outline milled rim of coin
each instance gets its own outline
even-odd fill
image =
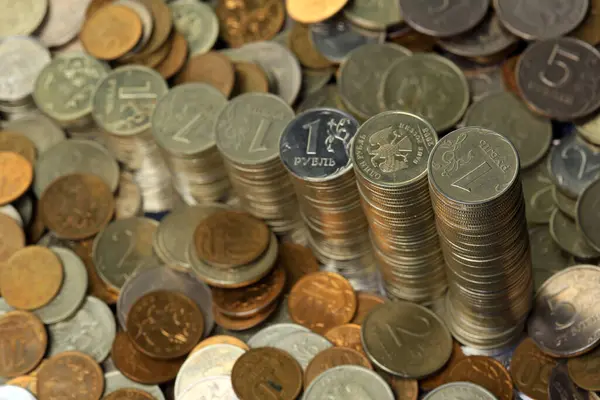
[[[304,392],[303,400],[322,400],[325,388],[331,389],[342,388],[336,394],[336,399],[343,399],[350,391],[361,399],[369,398],[381,400],[394,400],[396,397],[387,382],[375,372],[363,367],[354,365],[342,365],[328,369],[315,378]],[[362,377],[367,382],[360,382],[367,385],[370,389],[366,389],[357,382]],[[339,380],[346,378],[346,381]]]
[[[467,382],[457,382],[453,383],[447,383],[433,390],[426,395],[422,400],[439,400],[452,399],[454,395],[464,395],[465,391],[469,391],[472,396],[476,397],[480,400],[497,400],[497,398],[490,392],[486,389],[473,383]],[[456,391],[456,393],[452,395],[451,391]]]
[[[48,6],[49,8],[48,0],[37,0],[26,2],[7,0],[1,2],[0,8],[7,12],[1,16],[6,17],[6,21],[0,16],[0,25],[2,28],[0,31],[0,40],[12,36],[26,36],[31,34],[39,28],[47,14]],[[32,8],[27,6],[32,4]],[[17,17],[17,21],[14,20]]]
[[[595,250],[600,252],[600,236],[598,223],[600,220],[598,213],[600,209],[600,179],[592,182],[583,190],[578,199],[576,205],[576,219],[578,228],[587,241],[588,244]]]

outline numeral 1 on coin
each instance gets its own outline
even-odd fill
[[[482,177],[493,168],[485,161],[479,165],[475,168],[452,183],[451,186],[459,188],[468,192],[471,192],[472,190],[470,186],[476,181]]]
[[[265,137],[267,132],[272,122],[264,119],[261,119],[260,123],[251,143],[249,151],[252,152],[264,151],[268,149],[267,148],[264,143]]]
[[[308,137],[306,150],[306,154],[316,154],[317,146],[318,131],[320,120],[315,120],[303,125],[303,129],[308,129]]]

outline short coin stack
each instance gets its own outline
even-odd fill
[[[440,140],[432,152],[428,166],[431,195],[439,233],[446,263],[449,291],[446,303],[446,321],[455,338],[461,342],[475,348],[496,348],[511,343],[521,335],[525,320],[532,306],[533,284],[531,260],[523,197],[519,172],[519,159],[515,148],[506,138],[492,131],[477,127],[465,127],[452,132]]]
[[[390,111],[379,114],[361,125],[354,141],[352,152],[363,208],[368,219],[376,258],[384,280],[384,285],[388,295],[397,298],[422,303],[429,303],[446,292],[445,264],[436,229],[435,220],[429,193],[427,177],[427,159],[438,139],[434,128],[420,117],[400,111]]]

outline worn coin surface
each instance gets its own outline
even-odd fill
[[[32,165],[26,158],[15,152],[0,151],[0,169],[2,172],[2,185],[0,188],[0,206],[9,203],[21,197],[32,183],[33,177],[33,169]]]
[[[580,387],[587,390],[594,391],[600,390],[600,376],[598,376],[598,371],[600,371],[600,348],[597,348],[590,352],[581,356],[569,359],[567,363],[569,375],[574,382]]]
[[[37,400],[34,394],[30,391],[24,388],[20,387],[15,384],[10,384],[8,383],[0,386],[0,397],[13,400]]]
[[[28,115],[16,120],[6,122],[3,128],[9,131],[20,134],[28,138],[34,143],[38,157],[54,145],[66,139],[66,134],[59,126],[49,118],[42,114],[36,114]]]
[[[273,344],[273,347],[283,350],[292,356],[299,363],[304,371],[312,359],[319,353],[333,346],[327,339],[313,332],[305,332],[301,331],[299,332],[292,333],[282,339],[278,342]]]
[[[400,2],[393,0],[382,0],[378,1],[362,0],[355,0],[350,2],[343,10],[345,16],[353,23],[367,29],[380,30],[385,30],[389,27],[395,26],[403,22],[403,18],[400,11]]]
[[[570,35],[586,42],[594,46],[600,43],[600,33],[597,29],[600,23],[600,1],[596,0],[589,0],[589,9],[585,18],[581,24],[570,33]]]
[[[385,371],[402,377],[417,378],[424,377],[440,369],[450,358],[452,351],[452,339],[448,330],[440,318],[427,308],[409,302],[388,302],[374,308],[364,321],[362,327],[362,336],[363,346],[372,362]]]
[[[136,0],[117,0],[112,3],[115,4],[120,4],[128,7],[135,11],[141,19],[142,25],[142,36],[130,53],[138,53],[145,48],[149,41],[154,30],[154,22],[152,13],[148,7],[140,1]],[[123,57],[127,58],[127,55]]]
[[[450,382],[459,382],[466,381],[475,383],[485,388],[495,395],[500,400],[513,400],[513,383],[510,374],[500,362],[490,357],[480,356],[470,356],[462,359],[455,364],[450,371],[448,378]]]
[[[571,379],[566,366],[562,364],[558,364],[553,370],[549,381],[548,396],[549,400],[560,400],[564,399],[581,400],[586,400],[590,398],[588,392],[576,386]]]
[[[528,106],[537,113],[559,120],[570,120],[588,115],[597,109],[600,105],[600,83],[596,79],[596,71],[600,61],[600,52],[592,46],[582,41],[572,38],[558,38],[538,42],[528,47],[520,57],[516,69],[518,89]]]
[[[0,316],[0,347],[3,356],[0,362],[0,376],[5,377],[15,377],[27,374],[35,368],[40,362],[45,354],[48,341],[47,333],[43,324],[36,316],[28,312],[22,311],[10,311]]]
[[[48,359],[38,373],[38,392],[40,399],[70,398],[75,398],[83,400],[99,400],[104,390],[104,378],[102,370],[96,361],[86,354],[79,352],[68,351],[54,356]]]
[[[310,29],[306,24],[295,23],[289,33],[287,44],[289,48],[296,56],[301,64],[306,68],[321,69],[326,68],[332,65],[332,62],[330,61],[317,51],[310,39]]]
[[[536,291],[541,287],[543,283],[553,275],[569,266],[569,255],[560,248],[551,236],[549,228],[546,224],[529,229],[529,238],[531,250],[532,265],[534,277],[534,288]]]
[[[457,362],[466,356],[465,355],[459,343],[455,341],[453,341],[452,353],[450,358],[443,368],[439,370],[435,373],[419,381],[419,387],[426,391],[430,391],[435,389],[449,382],[449,376],[450,372]]]
[[[344,324],[333,328],[327,331],[324,335],[331,343],[338,347],[349,348],[364,354],[364,351],[361,339],[361,326],[357,324]]]
[[[277,265],[283,268],[286,273],[286,282],[285,291],[288,292],[299,279],[308,274],[313,272],[317,272],[319,268],[318,262],[310,249],[301,245],[289,242],[281,242],[279,246]]]
[[[537,164],[526,170],[521,173],[521,178],[526,210],[526,217],[529,224],[547,224],[553,211],[557,208],[555,201],[553,197],[555,191],[553,183],[550,177],[550,172],[547,160],[543,159]]]
[[[497,400],[494,394],[493,394],[486,389],[473,383],[465,382],[456,382],[454,383],[450,383],[443,385],[429,393],[424,398],[424,400],[445,400],[456,399],[462,397],[471,399],[488,400]]]
[[[215,11],[219,20],[220,32],[221,38],[232,47],[239,47],[247,43],[272,39],[280,30],[285,20],[285,6],[283,2],[277,1],[268,1],[264,0],[253,2],[233,3],[226,0],[218,0]]]
[[[600,307],[594,299],[599,295],[600,267],[588,265],[580,265],[571,267],[557,273],[547,280],[537,292],[533,309],[528,321],[528,331],[530,336],[543,352],[556,357],[573,357],[587,352],[597,344],[600,338],[597,334],[598,327],[593,323],[587,323],[600,317]]]
[[[234,97],[241,94],[254,92],[265,93],[269,93],[269,81],[264,70],[258,65],[256,63],[239,61],[234,63],[235,75],[235,84],[233,92]]]
[[[5,262],[17,251],[25,247],[25,235],[22,229],[14,219],[9,216],[4,214],[0,214],[0,263]]]
[[[273,347],[284,338],[294,333],[301,332],[309,332],[309,329],[300,325],[291,323],[275,323],[277,324],[270,325],[262,329],[248,339],[248,344],[251,348],[266,347]]]
[[[574,220],[559,210],[555,210],[551,216],[549,226],[552,237],[559,246],[566,252],[582,259],[593,259],[599,257],[600,253],[591,246],[584,236]]]
[[[219,31],[219,23],[216,15],[211,6],[207,4],[188,0],[177,0],[169,3],[168,5],[173,17],[173,21],[176,30],[184,36],[189,46],[190,55],[203,54],[212,48],[217,39]]]
[[[225,97],[229,97],[233,89],[235,81],[235,72],[234,67],[229,58],[220,53],[212,51],[204,54],[199,54],[191,57],[184,66],[175,79],[177,84],[194,82],[201,83],[207,83],[219,90]]]
[[[268,319],[277,309],[279,303],[274,302],[256,313],[246,317],[233,317],[221,312],[213,305],[213,315],[217,325],[222,328],[232,332],[242,331],[246,331],[257,326]]]
[[[600,180],[596,180],[589,185],[581,194],[577,202],[576,213],[577,226],[591,247],[600,252],[600,232],[598,228],[600,225]]]
[[[173,38],[170,50],[165,59],[158,65],[155,68],[164,79],[169,79],[178,73],[183,67],[187,60],[188,52],[188,46],[187,42],[182,34],[175,32]]]
[[[232,384],[231,376],[213,376],[211,377],[204,378],[196,382],[177,399],[182,400],[196,400],[202,396],[214,399],[234,400],[238,399],[235,393]]]
[[[331,399],[340,400],[348,398],[348,394],[351,393],[358,399],[373,400],[393,400],[395,397],[389,385],[375,372],[360,366],[352,365],[342,365],[327,370],[314,379],[303,395],[305,400]]]
[[[132,400],[154,400],[155,398],[150,394],[142,390],[130,388],[123,388],[125,389],[120,389],[104,397],[103,400],[125,400],[123,399]]]
[[[366,292],[360,291],[356,293],[357,299],[357,309],[351,323],[361,325],[372,309],[376,306],[383,303],[387,300],[379,295]]]
[[[85,12],[91,0],[49,0],[47,15],[43,24],[37,35],[43,44],[48,47],[57,47],[66,44],[76,37],[80,30],[85,19]]]
[[[138,54],[142,57],[147,56],[157,51],[168,39],[173,29],[173,19],[169,8],[164,0],[136,0],[142,3],[145,7],[151,11],[154,22],[154,28],[147,44]]]
[[[21,101],[26,99],[34,90],[34,85],[37,77],[46,64],[50,62],[51,57],[49,51],[35,39],[23,36],[2,39],[0,46],[0,58],[1,62],[0,67],[0,100],[8,102]],[[7,12],[10,12],[11,6],[3,9]],[[30,9],[24,12],[29,13]]]
[[[4,0],[0,2],[0,6],[4,11],[0,17],[0,38],[12,36],[26,36],[34,32],[40,26],[46,15],[48,7],[48,0],[29,0],[14,2],[10,0]]]
[[[342,365],[357,365],[368,369],[372,369],[371,364],[365,355],[355,350],[342,347],[332,347],[317,354],[308,365],[304,373],[304,388],[306,389],[314,379],[327,370]]]

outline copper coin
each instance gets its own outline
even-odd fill
[[[287,11],[289,16],[296,21],[306,24],[310,24],[320,22],[330,18],[343,9],[348,2],[348,0],[321,0],[317,1],[311,0],[287,0],[286,5]]]
[[[265,321],[268,317],[274,313],[278,306],[278,302],[275,302],[270,305],[251,317],[243,318],[238,318],[230,317],[218,311],[218,310],[213,304],[213,315],[216,323],[223,328],[233,331],[240,331],[249,329],[256,326]]]
[[[227,0],[218,0],[216,8],[216,13],[219,20],[220,30],[220,35],[224,41],[228,43],[231,47],[239,47],[247,43],[253,42],[270,40],[278,33],[283,25],[285,18],[284,2],[277,0],[263,0],[238,2]]]
[[[80,39],[87,52],[97,58],[103,60],[114,60],[124,55],[134,48],[142,36],[142,22],[138,14],[130,8],[123,5],[115,4],[111,4],[102,7],[92,14],[85,23],[80,33]]]
[[[268,79],[263,69],[256,64],[248,62],[234,62],[235,77],[234,95],[239,95],[245,93],[265,93],[269,92],[269,84]]]
[[[365,355],[352,349],[343,347],[332,347],[318,353],[309,363],[304,373],[304,388],[306,389],[313,380],[319,375],[329,369],[342,365],[357,365],[365,368],[372,369],[371,364]]]
[[[36,150],[35,145],[29,138],[22,134],[8,131],[0,131],[0,152],[11,152],[16,153],[24,157],[27,161],[33,165],[36,157]]]
[[[510,373],[517,389],[526,395],[534,399],[548,399],[548,387],[550,376],[554,367],[558,364],[558,360],[552,358],[541,351],[532,339],[528,337],[519,344],[513,354],[510,366]]]
[[[38,391],[40,400],[68,399],[87,400],[99,400],[104,390],[104,376],[102,370],[96,361],[89,356],[83,353],[74,351],[70,351],[57,354],[48,360],[38,373]]]
[[[306,68],[321,69],[329,67],[334,64],[316,50],[310,38],[310,28],[304,24],[296,23],[292,28],[288,37],[288,46],[290,49],[296,56],[301,64]]]
[[[383,378],[388,382],[394,393],[396,400],[418,400],[419,390],[418,381],[415,379],[410,379],[394,376],[390,374],[385,374],[388,376]]]
[[[502,68],[502,76],[504,84],[507,90],[508,90],[520,97],[521,95],[517,84],[516,77],[516,66],[521,55],[517,55],[510,58],[503,63]]]
[[[167,382],[174,379],[185,359],[181,358],[172,360],[163,360],[151,358],[137,350],[126,332],[118,332],[113,343],[111,353],[113,361],[117,369],[127,377],[132,380],[144,384],[158,384]]]
[[[208,346],[215,344],[229,344],[240,348],[245,350],[249,350],[249,346],[244,342],[236,337],[225,335],[215,335],[217,336],[212,336],[202,341],[197,345],[194,348],[191,353],[192,354],[197,351]]]
[[[43,323],[34,315],[28,312],[22,311],[12,311],[0,316],[0,352],[2,356],[0,358],[0,376],[5,377],[15,377],[26,374],[35,369],[42,359],[46,351],[48,340],[47,334]]]
[[[316,272],[307,275],[300,279],[293,287],[288,298],[288,307],[290,316],[293,321],[318,333],[322,334],[334,327],[350,322],[355,313],[357,305],[356,296],[350,282],[340,275],[332,272]]]
[[[93,239],[72,242],[73,246],[71,248],[82,260],[86,268],[88,276],[88,294],[98,298],[108,304],[116,304],[120,293],[109,287],[99,276],[92,257]]]
[[[189,353],[202,337],[204,326],[204,316],[196,304],[186,296],[178,292],[160,290],[147,293],[138,299],[132,306],[128,314],[126,325],[128,335],[136,347],[143,353],[151,357],[161,359],[172,359],[181,357]]]
[[[154,22],[154,28],[151,36],[148,42],[138,55],[144,57],[158,50],[168,39],[173,29],[173,21],[171,12],[164,0],[136,0],[144,5],[147,9],[151,11]]]
[[[462,359],[451,368],[449,375],[449,382],[470,382],[481,386],[493,393],[499,400],[512,400],[514,395],[513,388],[513,383],[510,375],[504,366],[498,361],[490,357],[480,356],[470,356]]]
[[[313,253],[309,248],[290,242],[280,242],[277,265],[282,266],[286,273],[286,277],[287,279],[285,291],[288,292],[299,279],[310,273],[317,272],[319,269],[319,265],[317,260]]]
[[[425,391],[430,391],[449,382],[448,377],[450,372],[457,362],[464,358],[465,356],[459,343],[454,340],[451,356],[450,358],[443,368],[432,375],[419,381],[420,387]]]
[[[115,205],[113,193],[107,184],[100,177],[90,174],[70,174],[55,179],[44,191],[40,199],[41,214],[44,224],[60,238],[74,240],[88,238],[100,232],[110,221],[114,213]]]
[[[0,265],[0,291],[8,304],[15,308],[23,310],[34,310],[48,304],[56,295],[62,285],[64,272],[61,262],[51,250],[40,246],[29,246],[15,252],[5,263]]]
[[[236,395],[242,400],[266,399],[293,400],[297,398],[302,388],[302,368],[294,358],[285,351],[269,347],[263,347],[249,350],[240,357],[233,366],[231,377],[233,388]]]
[[[113,0],[91,0],[86,10],[85,16],[87,20],[88,19],[97,11],[103,7],[113,2]]]
[[[385,302],[387,300],[380,296],[371,293],[365,292],[357,292],[357,301],[358,303],[356,312],[351,322],[355,324],[361,325],[365,318],[374,307]]]
[[[20,387],[27,390],[34,395],[37,395],[37,377],[28,375],[20,376],[16,378],[10,380],[5,384],[8,385]]]
[[[132,388],[123,388],[109,394],[102,399],[105,400],[156,400],[154,396],[147,392],[146,391]]]
[[[201,222],[194,232],[195,247],[199,257],[206,262],[214,266],[221,266],[228,268],[247,264],[255,260],[264,253],[270,243],[270,233],[266,224],[245,212],[227,211],[220,211],[212,214]]]
[[[0,151],[0,206],[9,203],[17,199],[26,192],[32,182],[33,176],[33,168],[31,163],[24,157],[14,152]]]
[[[151,53],[145,55],[139,56],[133,56],[127,59],[126,63],[131,64],[136,64],[148,67],[149,68],[155,68],[166,59],[170,51],[173,41],[174,36],[172,34],[158,49]]]
[[[569,359],[567,364],[570,377],[578,386],[584,389],[592,391],[600,391],[600,347],[596,347],[594,350],[581,356]]]
[[[235,81],[235,71],[232,63],[225,55],[212,51],[207,53],[190,57],[184,67],[177,75],[174,83],[179,84],[193,82],[198,82],[210,84],[221,92],[224,96],[229,97],[233,89]]]
[[[361,326],[356,324],[343,324],[335,327],[326,332],[324,336],[337,347],[349,348],[364,354],[365,353],[362,345],[361,336]]]
[[[15,252],[25,247],[25,235],[22,229],[14,219],[4,214],[0,214],[0,263],[7,261]]]
[[[188,50],[188,45],[183,35],[175,31],[173,35],[173,40],[169,52],[164,60],[160,64],[156,66],[156,71],[160,73],[165,79],[169,79],[181,70],[187,58]]]

